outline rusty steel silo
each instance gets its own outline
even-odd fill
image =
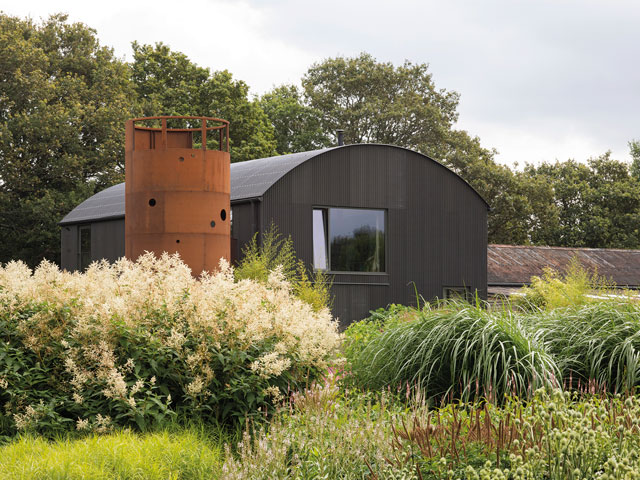
[[[189,265],[194,275],[217,269],[220,258],[230,259],[230,178],[229,121],[206,117],[161,117],[134,118],[126,123],[125,188],[125,256],[133,261],[146,251],[157,254],[178,252],[185,263]]]

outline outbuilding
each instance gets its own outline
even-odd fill
[[[487,297],[487,204],[474,189],[455,173],[434,160],[417,152],[391,145],[355,144],[231,164],[231,200],[232,240],[239,252],[255,233],[264,232],[273,223],[284,236],[291,235],[297,255],[311,268],[326,270],[333,279],[334,313],[344,325],[367,316],[369,311],[393,303],[412,304],[420,297],[425,299],[444,298],[454,295]],[[83,269],[92,261],[104,258],[112,261],[124,255],[124,184],[119,184],[98,193],[80,204],[61,221],[62,267],[69,270]]]

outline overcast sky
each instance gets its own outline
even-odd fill
[[[640,3],[636,0],[393,0],[324,0],[320,1],[286,0],[194,0],[182,1],[0,0],[0,9],[6,13],[38,19],[61,11],[97,30],[101,43],[113,47],[118,56],[131,59],[131,42],[150,43],[161,41],[189,56],[195,63],[215,70],[226,69],[249,84],[254,94],[260,94],[281,83],[297,83],[311,64],[336,55],[354,56],[365,50],[380,61],[428,63],[436,86],[461,93],[458,127],[480,137],[484,146],[499,150],[498,160],[506,164],[574,159],[583,161],[611,150],[615,158],[629,161],[627,141],[640,138]]]

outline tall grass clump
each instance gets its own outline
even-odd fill
[[[538,334],[556,360],[562,373],[564,382],[572,388],[578,388],[578,381],[584,387],[590,382],[594,383],[601,389],[613,392],[628,392],[640,385],[640,304],[633,302],[626,302],[611,300],[552,310],[534,316],[528,321],[536,327]]]
[[[352,361],[352,381],[363,388],[376,389],[391,387],[417,387],[430,397],[451,396],[465,400],[478,396],[499,400],[505,394],[525,395],[533,389],[555,383],[558,375],[558,369],[554,360],[542,343],[528,332],[518,318],[511,311],[489,312],[480,306],[458,303],[453,303],[439,309],[416,311],[417,319],[391,327],[368,342]]]
[[[354,322],[346,329],[344,338],[342,344],[342,352],[348,364],[352,363],[358,358],[369,343],[381,335],[387,330],[414,319],[418,316],[420,311],[414,308],[409,307],[397,304],[393,304],[386,308],[380,308],[374,311],[370,312],[370,316],[360,321]]]
[[[0,435],[13,435],[17,432],[35,432],[49,435],[70,430],[107,432],[115,426],[129,426],[144,430],[179,417],[197,418],[205,422],[237,423],[271,410],[290,389],[302,387],[327,368],[327,362],[340,342],[337,325],[327,308],[317,310],[297,297],[278,268],[263,281],[246,279],[235,281],[233,270],[222,261],[218,272],[195,279],[177,256],[145,254],[136,263],[123,259],[113,264],[95,263],[84,273],[68,273],[45,261],[33,273],[25,264],[13,262],[0,269]]]

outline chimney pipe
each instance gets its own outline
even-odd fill
[[[343,146],[344,144],[344,131],[343,129],[339,129],[336,131],[337,135],[338,146]]]

